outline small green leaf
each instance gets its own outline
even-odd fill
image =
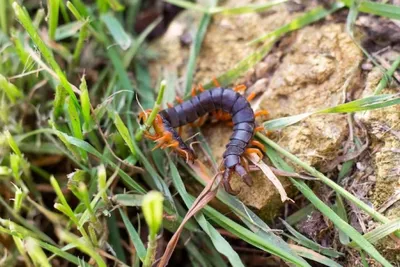
[[[264,123],[264,128],[271,131],[274,130],[278,130],[283,128],[294,124],[306,118],[315,113],[309,112],[307,113],[305,113],[297,115],[287,117],[271,120],[268,121]]]
[[[136,154],[137,154],[133,145],[133,141],[128,129],[125,125],[124,123],[117,112],[116,111],[113,115],[114,119],[114,123],[117,128],[118,131],[124,140],[126,144],[129,148],[133,156],[134,155],[136,158]]]
[[[120,23],[112,14],[108,13],[101,16],[101,19],[105,24],[110,32],[114,40],[121,48],[121,49],[126,50],[131,46],[132,42],[131,38],[129,36],[125,31]]]

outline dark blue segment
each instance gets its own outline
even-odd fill
[[[175,109],[178,115],[179,121],[179,126],[185,125],[187,122],[186,114],[185,113],[183,109],[182,104],[178,104],[180,105],[175,106]]]
[[[249,142],[253,135],[253,133],[241,130],[237,130],[239,131],[234,131],[230,139],[236,139],[241,140],[247,143]]]
[[[179,119],[178,114],[175,109],[175,107],[172,107],[161,111],[160,114],[162,116],[170,122],[171,127],[175,128],[176,127],[180,126],[179,123]]]
[[[222,96],[224,91],[224,89],[222,88],[216,88],[211,90],[211,95],[212,95],[214,106],[215,104],[215,109],[221,109]]]
[[[240,130],[242,130],[253,133],[254,131],[254,127],[255,127],[254,123],[244,122],[236,124],[233,128],[233,131]]]
[[[239,156],[243,154],[244,152],[244,148],[241,148],[237,146],[228,146],[226,150],[223,155],[224,159],[225,158],[230,155],[237,155]]]
[[[216,109],[214,104],[212,96],[210,91],[205,91],[199,95],[200,103],[204,109],[208,112],[211,112],[215,110]]]
[[[239,97],[233,106],[231,112],[232,116],[236,115],[236,113],[237,113],[243,109],[250,106],[248,102],[243,96]]]
[[[253,110],[249,107],[246,107],[238,112],[233,116],[232,120],[234,124],[235,125],[239,123],[246,122],[250,122],[254,123],[254,114]]]
[[[237,146],[244,149],[244,148],[249,144],[241,140],[234,139],[232,140],[228,143],[226,147],[228,148],[230,146]]]
[[[225,158],[224,163],[225,167],[227,168],[231,168],[240,163],[240,157],[236,155],[229,155]]]
[[[242,96],[236,92],[232,91],[234,90],[225,89],[222,96],[222,107],[221,107],[224,112],[226,112],[230,113],[233,106],[238,98]]]
[[[186,122],[189,123],[194,122],[198,117],[195,108],[192,103],[191,101],[186,101],[181,104],[184,112],[186,116]]]
[[[194,107],[198,117],[201,117],[207,113],[207,112],[203,107],[200,102],[200,100],[198,96],[193,97],[190,101],[192,102],[192,103]]]

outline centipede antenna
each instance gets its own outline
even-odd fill
[[[185,152],[186,158],[186,163],[189,163],[189,155],[187,151],[183,150],[182,150],[184,154]]]
[[[186,142],[194,138],[201,133],[199,132],[198,132],[193,135],[189,137],[185,140],[183,141]]]
[[[193,150],[194,150],[193,145],[196,144],[201,144],[201,142],[199,141],[193,141],[195,142],[191,142],[189,145],[189,147]]]
[[[136,93],[135,95],[136,101],[140,109],[145,115],[146,121],[148,117],[148,116],[140,102],[138,98],[138,94]]]

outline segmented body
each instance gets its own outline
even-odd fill
[[[173,138],[179,142],[179,148],[185,151],[189,154],[195,154],[183,141],[174,128],[182,126],[195,121],[206,114],[211,112],[221,110],[231,115],[233,123],[233,132],[230,138],[230,142],[226,146],[226,150],[223,155],[225,169],[224,180],[229,180],[232,171],[236,172],[244,179],[246,183],[251,184],[251,180],[241,162],[241,158],[249,144],[254,134],[255,128],[255,118],[254,113],[247,99],[240,94],[230,89],[218,87],[210,90],[205,91],[189,100],[170,108],[163,110],[159,113],[162,118],[164,129],[172,134]]]

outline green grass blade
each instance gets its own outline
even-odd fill
[[[270,131],[282,129],[283,128],[294,124],[308,117],[313,114],[315,113],[313,112],[307,112],[309,113],[304,113],[297,115],[285,117],[267,121],[263,124],[265,129]]]
[[[286,0],[277,0],[269,1],[266,3],[256,4],[252,4],[234,7],[205,7],[199,4],[195,4],[191,2],[187,1],[179,0],[165,0],[165,1],[177,6],[187,9],[201,12],[207,14],[217,14],[219,13],[225,15],[236,15],[248,13],[261,12],[265,11],[274,6],[283,3],[288,1]]]
[[[207,234],[213,243],[215,247],[219,252],[227,257],[232,266],[236,267],[244,266],[239,256],[233,249],[230,245],[219,233],[205,218],[203,214],[198,213],[195,218],[201,227]],[[184,201],[188,209],[192,206],[193,202],[190,198],[186,190],[182,180],[176,167],[174,163],[169,158],[169,164],[171,172],[171,176],[173,180],[175,188],[177,189],[180,195]]]
[[[15,103],[17,99],[22,97],[23,95],[22,91],[19,89],[13,84],[8,81],[4,76],[0,74],[0,90],[4,91],[4,92],[10,101],[11,103]]]
[[[125,214],[120,208],[119,210],[120,214],[127,230],[130,238],[135,248],[139,258],[143,262],[146,256],[146,250],[144,245],[141,239],[140,238],[139,234],[134,227],[128,218]]]
[[[390,220],[353,195],[320,172],[314,168],[301,161],[298,157],[290,153],[268,138],[260,134],[255,135],[263,142],[296,164],[300,166],[306,170],[311,175],[319,179],[328,186],[335,190],[339,194],[343,197],[352,202],[371,216],[377,220],[383,223],[389,222]]]
[[[187,95],[190,93],[192,86],[193,79],[195,68],[196,61],[206,32],[209,24],[211,20],[211,15],[209,14],[204,14],[201,20],[193,42],[191,46],[190,51],[188,62],[186,67],[186,71],[185,86],[184,94]],[[211,0],[210,3],[210,7],[214,7],[217,3],[217,0]]]
[[[56,231],[60,239],[68,243],[73,244],[80,250],[94,259],[96,263],[99,267],[105,267],[107,266],[103,259],[102,258],[99,253],[96,252],[95,248],[91,246],[91,245],[84,241],[84,239],[79,238],[73,234],[62,229],[58,228]]]
[[[318,7],[312,10],[307,12],[299,17],[293,20],[289,23],[273,31],[255,39],[249,42],[249,44],[255,44],[267,40],[271,38],[278,38],[287,33],[304,27],[305,26],[312,23],[324,18],[328,15],[338,10],[344,6],[344,4],[339,2],[335,2],[330,9],[326,9],[322,7]]]
[[[100,159],[103,163],[105,163],[109,164],[112,168],[117,169],[119,174],[124,182],[128,185],[130,189],[136,190],[137,192],[145,194],[146,190],[131,178],[128,174],[121,170],[117,168],[117,166],[109,159],[96,150],[94,147],[85,141],[76,138],[55,130],[55,134],[57,131],[66,141],[67,142],[72,145],[78,147],[95,156]]]
[[[51,40],[54,40],[56,35],[56,31],[58,24],[60,1],[62,0],[49,0],[47,1],[48,13],[48,22],[49,32],[48,32],[50,41]]]
[[[192,2],[180,0],[165,0],[165,2],[167,2],[179,7],[191,10],[198,11],[204,13],[209,13],[209,8],[203,6]]]
[[[0,0],[0,23],[1,29],[6,35],[8,32],[8,16],[7,12],[8,4],[10,1],[6,0]]]
[[[331,248],[327,248],[320,245],[308,238],[303,235],[296,230],[285,221],[281,220],[284,225],[289,232],[294,236],[301,245],[311,249],[316,252],[323,254],[327,256],[334,257],[336,258],[344,255],[345,254],[336,251]]]
[[[265,122],[263,125],[266,130],[277,130],[294,124],[314,114],[342,113],[348,113],[364,111],[372,110],[391,106],[400,104],[400,94],[382,94],[380,95],[374,95],[359,99],[332,107],[317,111],[300,114],[272,120]]]
[[[80,116],[77,109],[76,109],[74,104],[70,102],[68,102],[68,115],[70,123],[71,131],[74,137],[79,138],[77,139],[83,140],[83,134],[81,126]],[[81,154],[84,161],[87,161],[88,158],[86,152],[78,148]]]
[[[273,0],[265,3],[253,4],[246,5],[234,7],[218,7],[210,8],[209,12],[213,14],[222,13],[220,14],[227,15],[236,15],[250,13],[258,12],[262,12],[267,10],[276,5],[281,4],[287,2],[287,0]]]
[[[337,206],[335,210],[338,215],[347,223],[348,223],[348,219],[344,203],[342,198],[338,193],[336,196],[336,204]],[[350,241],[349,237],[342,231],[339,229],[338,228],[339,234],[339,239],[342,244],[348,244]]]
[[[68,38],[75,36],[85,23],[82,21],[75,21],[70,23],[61,25],[62,26],[57,27],[55,35],[55,41],[61,41]]]
[[[387,85],[397,68],[399,67],[400,63],[400,55],[392,64],[391,66],[383,76],[379,83],[374,92],[374,95],[376,95],[380,93]]]
[[[155,102],[152,110],[145,122],[143,126],[139,129],[138,130],[135,135],[135,139],[136,141],[140,141],[142,139],[144,132],[149,130],[158,114],[159,110],[161,109],[161,105],[163,98],[166,86],[166,82],[164,79],[160,84],[159,91],[156,102]]]
[[[84,43],[86,39],[88,36],[88,29],[87,23],[89,22],[84,22],[80,29],[79,36],[73,55],[73,59],[72,59],[74,64],[78,64],[81,56],[82,51],[84,47]]]
[[[253,53],[241,61],[237,64],[231,69],[216,78],[221,85],[222,86],[226,86],[230,84],[260,61],[269,53],[277,39],[273,39]],[[214,84],[211,82],[203,86],[207,89],[212,88]]]
[[[302,194],[323,214],[332,221],[332,223],[346,234],[372,257],[384,266],[392,266],[365,238],[352,227],[344,221],[333,211],[315,195],[313,191],[302,181],[298,181],[292,178],[290,178],[291,181]],[[288,171],[294,171],[291,167],[283,161],[281,157],[276,153],[274,149],[268,147],[267,152],[268,156],[276,167],[283,170]]]
[[[361,1],[358,9],[361,13],[362,12],[371,14],[385,17],[393,19],[400,20],[400,7],[395,5],[386,4],[377,2],[365,1]],[[352,0],[340,0],[348,7],[350,7],[352,3]]]
[[[66,89],[70,96],[75,106],[79,108],[78,100],[73,90],[64,73],[56,61],[51,51],[40,37],[40,36],[32,22],[30,17],[26,10],[21,7],[17,2],[13,2],[12,7],[13,5],[14,12],[16,16],[31,38],[45,59],[52,68],[56,73],[62,85]]]
[[[36,240],[41,247],[54,254],[60,257],[65,259],[70,262],[76,265],[80,264],[79,263],[79,258],[78,258],[67,252],[66,252],[59,248],[53,245],[47,243],[40,240]],[[0,226],[0,232],[16,237],[21,237],[20,234],[16,233],[15,231],[11,231],[7,229]],[[89,266],[85,261],[84,263],[88,266]]]
[[[294,245],[291,245],[291,248],[295,251],[301,256],[305,258],[307,258],[321,264],[332,267],[339,267],[343,266],[330,259],[310,249]]]
[[[205,214],[212,220],[219,225],[238,237],[244,241],[258,248],[277,256],[286,261],[294,264],[297,266],[310,266],[307,262],[297,256],[294,252],[290,253],[282,249],[274,244],[269,242],[255,233],[242,226],[223,215],[214,209],[208,206],[207,205],[204,209]]]
[[[107,218],[107,223],[109,234],[108,240],[110,244],[115,252],[117,258],[121,261],[125,263],[126,262],[126,258],[124,252],[121,241],[121,237],[117,223],[117,219],[114,213],[111,216]]]
[[[294,184],[311,203],[313,203],[316,208],[327,217],[340,229],[353,240],[372,257],[384,266],[392,266],[375,248],[374,246],[370,244],[367,240],[352,227],[344,221],[333,211],[315,195],[309,187],[302,181],[298,181],[291,179]]]
[[[397,220],[394,220],[384,224],[377,227],[373,230],[365,234],[364,233],[364,238],[368,240],[369,242],[373,244],[385,237],[400,229],[400,219],[395,219]],[[347,245],[353,248],[358,248],[360,247],[356,242],[352,241]]]
[[[118,113],[115,112],[112,117],[113,117],[115,126],[116,126],[118,131],[122,137],[129,148],[133,156],[136,158],[137,153],[133,145],[133,140],[127,128],[124,123],[120,117]]]
[[[121,49],[126,50],[131,46],[132,42],[131,38],[129,36],[125,31],[119,21],[110,13],[101,16],[101,21],[106,25],[114,40],[121,48]]]
[[[139,49],[143,44],[148,36],[159,24],[162,20],[162,18],[158,18],[147,26],[144,31],[140,33],[140,34],[134,41],[131,47],[127,51],[124,56],[124,66],[127,68],[130,64],[133,59],[136,55],[139,50]],[[137,75],[136,79],[140,79],[140,75]]]
[[[376,95],[367,97],[336,106],[319,111],[318,113],[347,113],[363,111],[371,110],[381,108],[388,107],[394,105],[400,104],[400,94],[383,94],[381,95]]]
[[[308,204],[308,205],[297,211],[293,213],[284,220],[290,225],[294,225],[301,221],[305,219],[315,210],[312,204]]]
[[[246,205],[236,198],[222,190],[218,191],[217,198],[231,209],[248,227],[253,233],[260,237],[266,242],[279,249],[283,251],[287,254],[292,254],[295,258],[296,256],[298,261],[303,263],[303,266],[308,266],[307,262],[300,257],[294,252],[290,249],[287,243],[280,237],[274,234],[272,229],[259,217],[250,209],[246,207]],[[205,186],[205,181],[202,179],[189,168],[187,164],[183,163],[182,166],[199,182]]]

